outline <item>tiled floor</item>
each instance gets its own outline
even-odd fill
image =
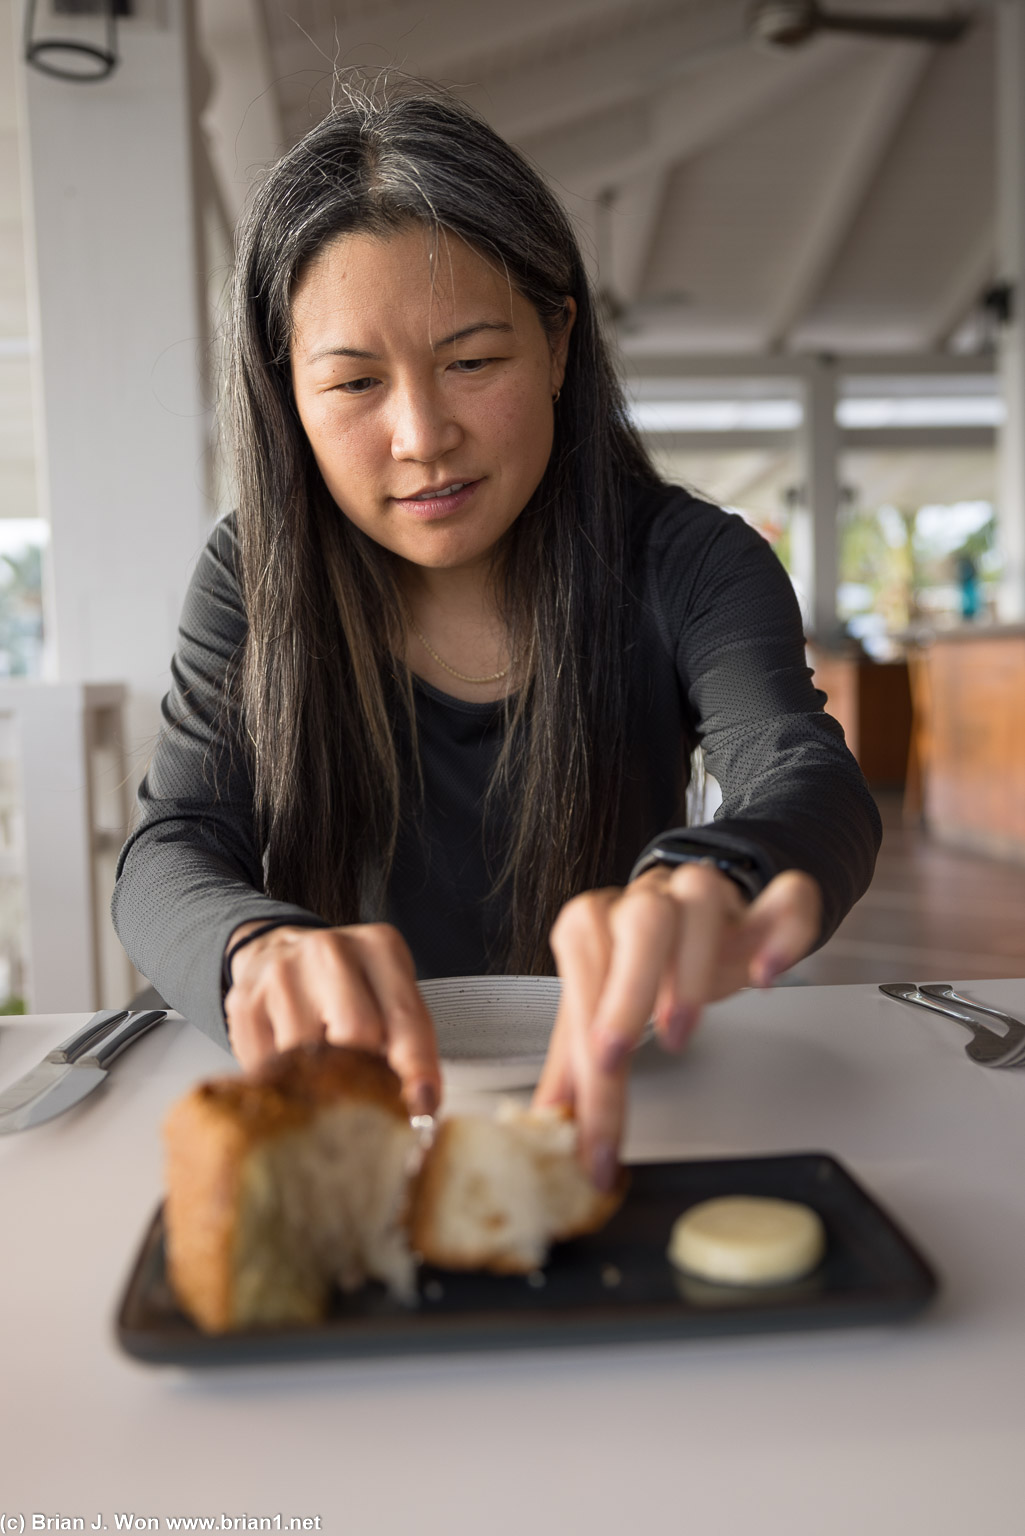
[[[884,824],[884,838],[872,885],[825,947],[795,968],[786,979],[796,984],[944,980],[1025,976],[1025,866],[996,861],[944,847],[921,832],[902,827],[898,797],[878,797]]]

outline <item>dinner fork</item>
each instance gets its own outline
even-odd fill
[[[896,999],[940,1013],[957,1021],[972,1032],[973,1038],[965,1047],[966,1054],[978,1064],[990,1067],[1010,1067],[1018,1065],[1025,1059],[1025,1023],[1010,1015],[958,995],[950,984],[893,983],[880,985],[879,990]],[[1007,1026],[1007,1033],[1001,1036],[964,1011],[965,1007],[994,1017]],[[951,1006],[955,1001],[960,1007]]]
[[[951,983],[933,983],[931,984],[919,984],[919,990],[926,996],[961,1004],[976,1012],[991,1016],[1006,1026],[1008,1033],[1006,1040],[1023,1028],[1023,1021],[1010,1014],[986,1004],[980,1003],[957,992]]]

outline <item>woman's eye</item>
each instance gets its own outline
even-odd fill
[[[370,377],[363,377],[358,379],[347,381],[338,386],[342,391],[352,394],[361,394],[367,392],[377,381]]]
[[[466,373],[473,373],[482,370],[492,359],[480,358],[478,359],[467,359],[457,360],[453,366],[458,371]]]

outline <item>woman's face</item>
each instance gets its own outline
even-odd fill
[[[416,566],[453,569],[483,562],[525,506],[541,479],[553,448],[553,395],[561,386],[574,309],[562,334],[551,342],[533,306],[465,242],[413,226],[384,240],[360,234],[336,238],[318,253],[298,284],[293,301],[292,375],[298,412],[326,485],[342,512],[374,540]]]

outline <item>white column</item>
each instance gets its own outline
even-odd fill
[[[997,227],[997,277],[1011,285],[1013,300],[1011,323],[1000,332],[999,365],[1006,419],[998,434],[999,480],[998,529],[1004,569],[999,598],[1000,617],[1008,622],[1025,618],[1025,313],[1025,67],[1025,7],[1020,0],[1001,0],[997,7],[997,128],[996,139]]]
[[[838,518],[840,502],[840,444],[836,418],[837,385],[835,364],[827,358],[808,358],[802,384],[803,418],[798,435],[799,480],[802,487],[802,505],[794,511],[791,526],[792,573],[810,635],[822,645],[836,639],[839,629],[836,602],[838,570]]]
[[[30,272],[33,279],[44,507],[51,522],[49,633],[56,646],[52,674],[62,682],[123,680],[130,686],[128,741],[140,770],[156,725],[183,594],[208,523],[206,414],[191,102],[191,0],[165,0],[119,22],[121,65],[109,80],[93,84],[65,83],[19,65],[19,92],[28,148],[27,184],[32,222]]]

